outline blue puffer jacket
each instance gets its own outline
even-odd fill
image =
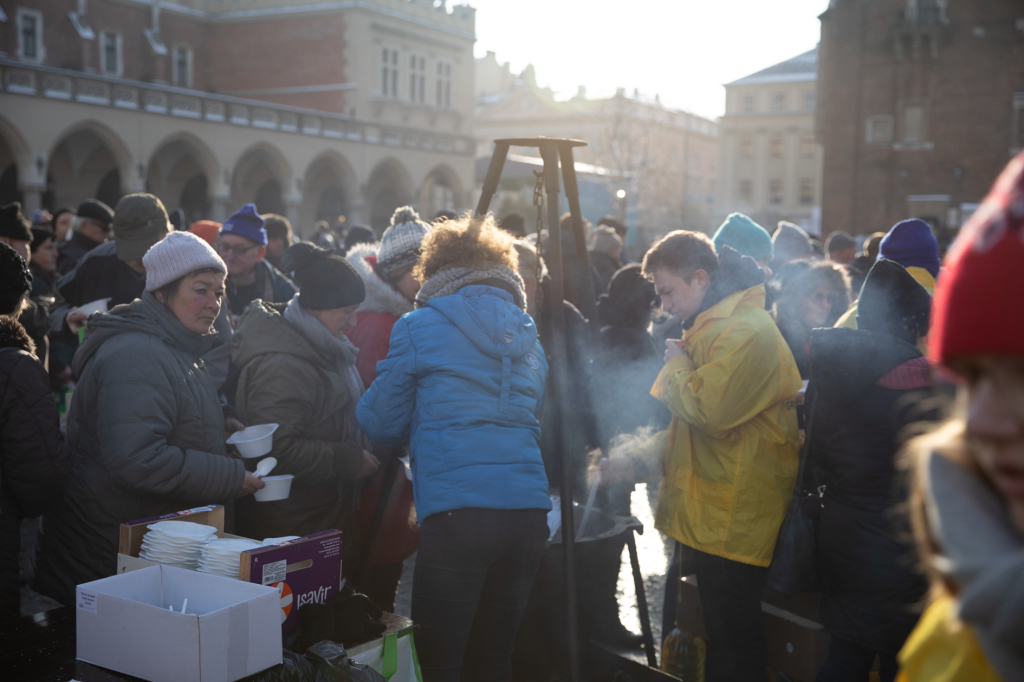
[[[364,433],[377,443],[394,446],[410,438],[415,502],[420,520],[437,513],[465,508],[515,509],[550,509],[548,483],[539,448],[541,410],[548,366],[532,319],[513,304],[510,293],[485,285],[468,285],[454,294],[431,299],[425,307],[403,316],[393,327],[387,358],[377,364],[377,377],[357,407],[357,418]]]

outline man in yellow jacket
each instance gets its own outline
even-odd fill
[[[726,246],[718,257],[708,237],[698,233],[676,230],[654,244],[644,258],[643,272],[654,281],[666,310],[685,320],[683,339],[667,341],[666,363],[651,392],[673,412],[672,425],[629,456],[613,457],[606,468],[607,480],[645,480],[657,465],[663,470],[655,528],[696,551],[698,587],[709,641],[706,674],[707,681],[765,679],[765,663],[761,595],[779,529],[787,511],[798,467],[799,445],[795,396],[803,387],[793,355],[765,309],[764,274],[751,259]]]

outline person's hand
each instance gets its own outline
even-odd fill
[[[801,391],[795,394],[795,401],[797,405],[805,405],[805,399],[806,395],[805,391]]]
[[[370,476],[379,468],[380,464],[379,459],[370,452],[364,449],[362,452],[362,464],[359,472],[356,477],[360,479]]]
[[[232,417],[227,417],[225,420],[225,431],[229,436],[239,431],[243,430],[247,427],[237,419]]]
[[[77,333],[78,329],[83,326],[87,317],[86,313],[79,312],[77,308],[73,308],[65,317],[65,321],[72,332]]]
[[[667,339],[665,343],[666,347],[664,355],[664,362],[666,363],[674,357],[687,354],[685,350],[681,339]]]
[[[635,482],[635,476],[632,459],[629,456],[613,456],[607,459],[602,460],[600,465],[601,481],[602,486],[623,482]]]
[[[256,477],[253,473],[246,471],[243,485],[238,497],[242,497],[253,493],[265,487],[265,483],[260,478]]]

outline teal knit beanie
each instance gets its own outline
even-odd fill
[[[716,252],[720,255],[724,246],[730,246],[741,254],[752,258],[757,261],[773,259],[773,246],[770,234],[762,227],[745,215],[740,213],[731,213],[713,236],[713,242]]]

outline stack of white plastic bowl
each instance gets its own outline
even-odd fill
[[[240,563],[240,553],[245,550],[262,547],[259,543],[249,540],[233,538],[212,539],[203,548],[197,571],[235,579],[239,579]]]
[[[140,558],[156,563],[194,570],[198,567],[204,545],[216,534],[216,528],[191,522],[167,520],[148,525],[149,530],[143,538]]]

